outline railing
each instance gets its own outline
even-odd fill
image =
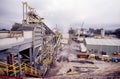
[[[27,73],[40,76],[42,73],[42,71],[30,66],[31,65],[29,65],[25,63],[20,64],[20,68],[19,66],[15,66],[13,63],[13,65],[7,64],[3,62],[0,62],[0,69],[4,71],[5,72],[7,73],[3,75],[5,76],[12,76],[17,77],[19,75],[23,75],[21,74]],[[12,74],[13,75],[11,75],[11,74]]]
[[[8,77],[9,73],[13,73],[13,74],[16,78],[17,73],[16,75],[16,69],[17,71],[18,67],[13,65],[7,64],[3,62],[0,62],[0,66],[3,71],[7,73],[3,75],[7,75]]]
[[[25,64],[27,63],[23,63],[21,64],[20,65],[20,72],[23,73],[25,72],[37,75],[41,75],[42,73],[42,71],[30,66],[31,65]]]

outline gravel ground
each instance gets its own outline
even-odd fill
[[[62,59],[58,61],[56,61],[56,66],[50,69],[46,76],[48,77],[46,78],[38,78],[41,79],[120,79],[120,61],[119,63],[111,62],[99,61],[95,60],[81,59],[76,57],[76,56],[79,52],[80,54],[78,44],[74,42],[72,42],[71,45],[67,45],[65,46],[63,51],[59,52],[58,55],[57,59],[59,59],[61,57]],[[74,71],[78,73],[73,75],[68,75],[67,72],[70,68],[73,72]],[[30,79],[39,79],[37,78],[27,78]],[[69,61],[65,61],[68,57]]]
[[[58,76],[54,78],[56,79],[81,79],[78,77],[83,76],[84,78],[84,75],[88,75],[88,76],[92,75],[97,76],[105,76],[103,77],[110,76],[120,76],[120,61],[119,63],[111,62],[99,61],[95,60],[81,59],[76,57],[76,56],[79,52],[80,54],[78,44],[74,42],[72,42],[71,45],[67,45],[63,48],[65,49],[59,53],[58,54],[58,60],[60,57],[64,58],[68,58],[69,60],[70,61],[66,61],[62,59],[58,62],[56,60],[56,67],[52,68],[50,73],[49,74],[49,75],[53,74],[53,73],[57,75],[62,74],[62,76],[60,77]],[[70,68],[73,72],[74,71],[78,73],[74,75],[68,75],[72,77],[73,78],[63,78],[63,76],[65,77],[66,74],[68,77],[67,72]],[[75,76],[77,76],[75,75],[80,76],[75,78],[74,77]],[[55,79],[53,78],[49,77],[51,78],[49,79]],[[97,78],[100,79],[104,79],[102,78]],[[116,77],[115,79],[117,79]],[[120,79],[119,77],[118,79]],[[60,78],[57,78],[58,77]]]

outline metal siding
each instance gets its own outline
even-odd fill
[[[91,38],[87,38],[85,39],[86,43],[86,44],[99,45],[103,45],[116,46],[120,46],[120,39],[97,39]]]
[[[99,45],[87,45],[87,49],[89,50],[93,49],[94,50],[98,50],[99,52],[103,50],[104,51],[108,53],[106,54],[112,55],[114,53],[112,52],[119,51],[120,53],[120,46],[111,46],[101,45],[103,46]]]

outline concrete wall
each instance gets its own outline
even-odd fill
[[[24,31],[24,37],[18,37],[10,38],[6,38],[0,39],[0,46],[8,45],[16,43],[23,42],[25,38],[26,39],[32,38],[32,31]]]
[[[24,38],[23,37],[19,37],[17,38],[10,38],[0,39],[0,46],[8,45],[20,42],[24,41]]]
[[[3,38],[9,37],[10,35],[10,33],[0,33],[0,39]]]
[[[7,48],[11,48],[12,46],[21,45],[22,44],[32,42],[32,31],[24,31],[23,33],[23,37],[19,37],[7,38],[0,39],[0,50],[6,49]],[[29,44],[28,46],[30,46]],[[30,44],[31,44],[32,43],[30,43]],[[27,46],[26,45],[26,47],[27,47]]]
[[[23,34],[24,38],[27,39],[32,38],[32,31],[24,31]]]

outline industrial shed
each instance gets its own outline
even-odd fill
[[[112,53],[116,51],[120,52],[120,39],[100,39],[90,38],[86,38],[85,40],[85,44],[87,48],[87,50],[91,50],[99,52],[103,51],[108,53],[107,54],[111,55]]]

